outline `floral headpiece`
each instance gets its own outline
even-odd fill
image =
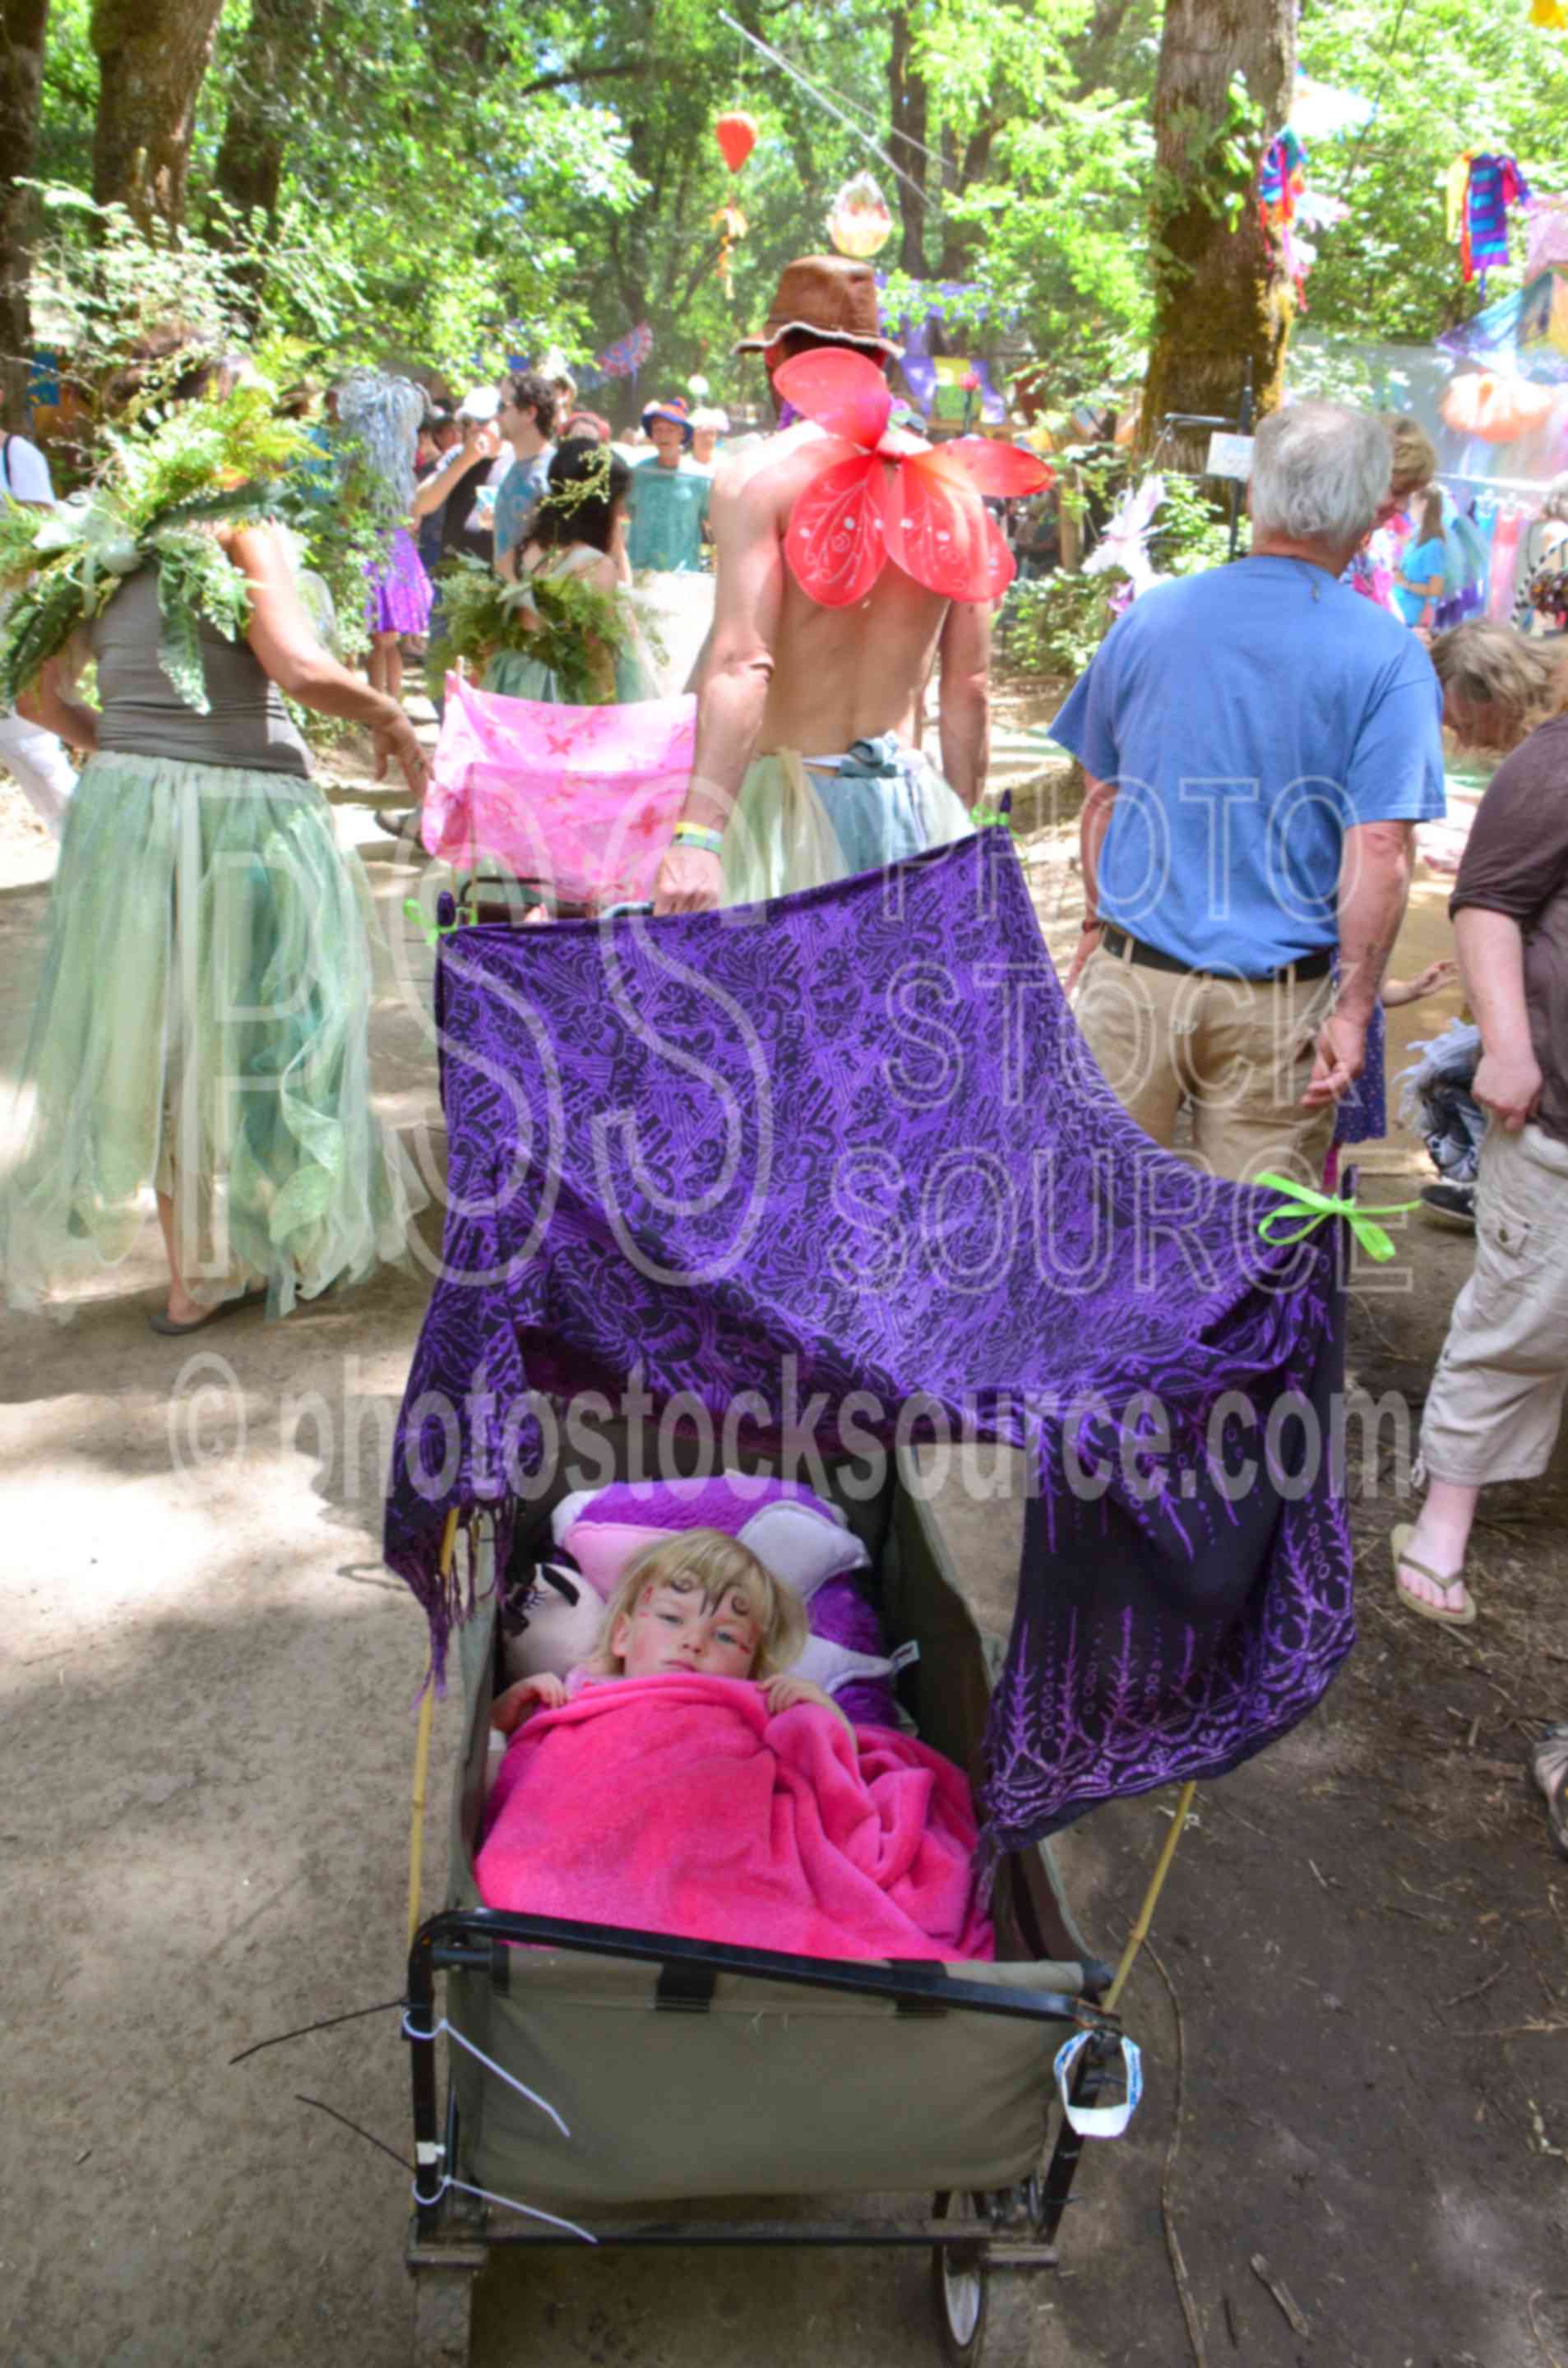
[[[889,559],[917,583],[943,598],[969,602],[996,599],[1012,580],[1016,563],[981,496],[1008,498],[1038,491],[1053,482],[1051,469],[1022,449],[969,435],[935,449],[891,425],[895,400],[881,371],[863,356],[840,348],[822,348],[794,358],[773,373],[774,387],[796,411],[829,430],[840,449],[801,490],[792,508],[786,538],[787,563],[808,597],[829,608],[850,606],[869,594]]]
[[[585,460],[582,475],[549,484],[539,507],[570,518],[588,500],[609,500],[614,456],[608,444],[598,443]]]

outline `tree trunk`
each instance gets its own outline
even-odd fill
[[[889,59],[890,125],[889,153],[907,178],[897,185],[903,226],[899,259],[901,268],[914,278],[924,279],[926,271],[925,247],[927,177],[927,91],[924,76],[913,63],[911,28],[906,9],[895,8],[890,19],[891,42]]]
[[[94,143],[94,197],[100,204],[122,203],[145,233],[158,225],[176,233],[183,222],[189,145],[197,97],[210,57],[222,0],[93,0],[90,39],[99,64],[100,85]]]
[[[251,17],[230,84],[228,109],[214,175],[216,191],[244,217],[259,210],[270,224],[276,216],[290,132],[322,18],[323,0],[253,0]]]
[[[990,119],[983,120],[960,149],[955,133],[944,127],[942,148],[945,162],[944,187],[949,199],[956,199],[986,176],[998,124]],[[963,280],[969,277],[983,233],[975,224],[958,222],[949,212],[944,217],[940,275],[945,279]]]
[[[1281,393],[1293,295],[1277,249],[1260,224],[1256,190],[1256,164],[1288,114],[1295,71],[1293,0],[1167,0],[1154,97],[1156,169],[1152,226],[1157,280],[1156,310],[1139,439],[1146,454],[1160,438],[1162,420],[1172,412],[1235,417],[1246,370],[1251,368],[1255,416],[1276,407]],[[1249,98],[1264,118],[1261,131],[1241,132],[1246,167],[1241,172],[1221,154],[1233,77],[1244,74]],[[1202,429],[1167,439],[1163,451],[1178,466],[1200,467],[1210,431]]]
[[[31,174],[35,157],[44,44],[49,0],[0,0],[0,420],[6,427],[21,427],[31,340],[28,294],[32,219],[31,195],[17,185]]]

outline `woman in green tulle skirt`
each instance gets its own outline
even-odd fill
[[[134,570],[90,627],[103,709],[97,714],[68,696],[69,667],[46,667],[30,704],[34,716],[90,754],[70,807],[50,909],[49,940],[22,1078],[24,1133],[3,1207],[5,1279],[10,1304],[69,1313],[72,1292],[131,1253],[154,1195],[171,1271],[167,1307],[151,1319],[160,1332],[195,1331],[225,1307],[264,1294],[274,1315],[400,1254],[423,1191],[384,1137],[370,1107],[369,892],[358,860],[338,848],[329,811],[278,693],[371,727],[381,770],[395,759],[417,796],[425,786],[424,757],[403,710],[336,665],[316,641],[299,602],[286,546],[273,527],[213,529],[249,589],[249,627],[233,643],[203,620],[199,645],[204,712],[163,671],[157,564]]]

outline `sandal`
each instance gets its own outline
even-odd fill
[[[1475,1622],[1478,1609],[1463,1580],[1463,1571],[1447,1575],[1437,1573],[1409,1554],[1408,1544],[1415,1533],[1415,1524],[1396,1524],[1390,1540],[1394,1569],[1396,1594],[1403,1604],[1413,1612],[1437,1624],[1452,1627],[1466,1627]],[[1444,1588],[1460,1586],[1462,1600],[1458,1607],[1444,1607],[1410,1593],[1399,1582],[1399,1572],[1402,1565]]]
[[[1559,1854],[1568,1859],[1568,1721],[1548,1728],[1531,1748],[1527,1763],[1530,1776],[1546,1801],[1549,1829]]]
[[[267,1284],[262,1283],[239,1295],[220,1303],[206,1315],[190,1320],[181,1321],[171,1318],[165,1310],[156,1310],[149,1315],[150,1329],[164,1337],[180,1338],[206,1329],[213,1323],[242,1309],[264,1303],[267,1296]]]

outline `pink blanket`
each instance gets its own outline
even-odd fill
[[[970,1898],[976,1831],[966,1782],[957,1769],[928,1748],[887,1728],[847,1729],[831,1712],[803,1704],[770,1717],[761,1686],[734,1679],[683,1675],[593,1683],[561,1710],[534,1713],[513,1740],[498,1775],[475,1871],[487,1905],[821,1957],[950,1960],[994,1956],[992,1928]]]
[[[559,900],[596,906],[646,900],[687,791],[694,751],[696,700],[682,698],[618,706],[564,707],[482,692],[455,674],[447,678],[447,706],[423,810],[423,842],[427,853],[470,870],[484,858],[503,863],[515,877],[551,882]]]

